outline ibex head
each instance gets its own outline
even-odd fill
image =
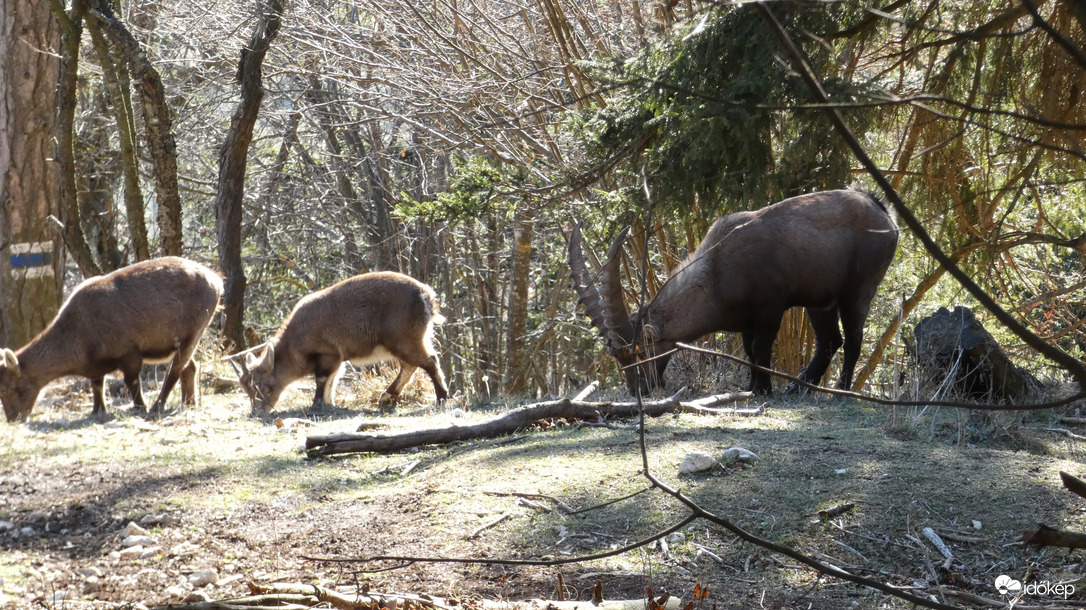
[[[239,384],[251,401],[251,413],[255,415],[269,412],[278,401],[280,395],[285,387],[281,384],[277,383],[273,375],[275,360],[275,346],[269,343],[264,346],[261,354],[248,353],[242,361],[238,372]]]
[[[630,393],[647,392],[658,386],[664,387],[664,374],[674,344],[658,341],[660,334],[659,322],[652,314],[651,304],[631,316],[627,312],[619,271],[622,248],[630,228],[624,229],[615,239],[607,252],[606,261],[600,273],[601,284],[598,289],[586,265],[581,245],[581,222],[574,227],[570,238],[568,258],[570,273],[581,304],[623,371]]]
[[[29,414],[37,397],[36,388],[25,382],[25,378],[21,373],[20,363],[14,351],[6,348],[0,348],[0,400],[3,404],[7,421],[12,422],[20,418],[25,419]]]

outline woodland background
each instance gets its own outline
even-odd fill
[[[62,293],[61,284],[153,256],[180,253],[222,270],[228,284],[217,341],[232,352],[268,337],[298,297],[358,272],[387,269],[408,273],[436,288],[448,321],[438,335],[451,388],[469,395],[565,393],[595,377],[619,378],[577,305],[566,274],[565,239],[574,221],[585,220],[587,241],[599,251],[626,224],[636,227],[626,270],[634,287],[647,240],[647,298],[717,216],[823,188],[875,187],[834,132],[754,5],[690,0],[390,0],[350,3],[292,0],[194,2],[11,0],[0,8],[4,28],[0,166],[4,171],[0,249],[22,241],[53,239],[68,252],[53,261],[56,283],[9,280],[9,256],[0,256],[1,339],[14,347],[47,322]],[[1086,10],[1081,2],[897,0],[887,3],[778,1],[768,5],[804,53],[850,126],[933,237],[994,299],[1046,341],[1082,360],[1086,348],[1084,163]],[[906,231],[868,323],[862,380],[870,393],[899,394],[912,326],[923,314],[970,300]],[[709,390],[746,384],[745,371],[685,354],[670,377]],[[800,369],[813,343],[801,312],[792,311],[778,340],[776,365],[788,373]],[[987,324],[1019,362],[1049,380],[1063,377],[995,324]],[[715,347],[739,353],[735,338],[708,338]]]

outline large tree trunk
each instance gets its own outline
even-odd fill
[[[55,54],[42,51],[59,48],[61,30],[48,5],[30,0],[5,0],[0,5],[0,57],[5,58],[0,73],[0,135],[0,198],[0,341],[4,345],[22,345],[47,325],[60,307],[63,254],[56,229],[48,219],[61,216],[57,167],[54,162],[60,64]]]
[[[221,269],[225,277],[223,301],[224,321],[222,332],[223,347],[227,352],[245,348],[243,316],[246,279],[241,258],[241,242],[242,208],[247,156],[264,92],[261,73],[263,60],[279,30],[285,0],[270,0],[266,3],[260,3],[259,20],[248,45],[242,50],[237,75],[241,88],[241,101],[232,118],[230,127],[220,153],[219,166],[219,185],[214,204],[216,215],[218,242]]]

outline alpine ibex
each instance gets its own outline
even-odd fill
[[[712,332],[740,331],[746,356],[754,365],[769,368],[772,349],[785,310],[795,306],[806,307],[817,340],[813,358],[798,378],[809,383],[819,383],[839,347],[845,346],[838,388],[849,390],[862,342],[864,326],[872,300],[897,248],[898,234],[896,223],[884,204],[873,195],[853,190],[835,190],[793,197],[753,212],[740,212],[717,219],[698,248],[675,271],[644,309],[628,316],[619,275],[621,249],[628,230],[623,231],[612,244],[601,274],[602,286],[596,289],[583,258],[579,226],[573,230],[569,246],[570,274],[582,305],[625,373],[630,392],[662,385],[667,355],[645,364],[644,359],[670,351],[676,342],[692,341]],[[752,368],[750,389],[759,394],[771,394],[770,374]],[[838,320],[843,324],[843,340]]]
[[[392,360],[400,362],[399,374],[379,399],[379,406],[393,405],[417,368],[422,368],[432,380],[438,403],[449,396],[433,344],[433,328],[444,321],[432,288],[407,276],[392,272],[375,272],[352,277],[301,299],[259,355],[249,354],[240,376],[240,384],[251,400],[253,415],[269,412],[276,405],[282,392],[293,382],[311,373],[316,378],[315,407],[320,403],[333,404],[335,386],[341,364],[345,361],[360,365]]]
[[[93,397],[92,416],[104,416],[103,384],[105,375],[119,368],[136,410],[146,411],[139,376],[144,363],[172,362],[151,411],[160,414],[173,387],[180,378],[183,404],[195,404],[197,368],[192,355],[218,307],[223,287],[222,280],[215,272],[200,264],[177,257],[164,257],[134,264],[105,275],[87,279],[77,287],[47,328],[16,353],[9,349],[0,349],[0,397],[8,422],[28,417],[42,388],[52,380],[71,374],[90,378]]]

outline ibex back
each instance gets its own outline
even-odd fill
[[[177,257],[164,257],[134,264],[105,275],[88,279],[77,287],[48,327],[19,351],[0,349],[0,398],[8,421],[28,417],[42,388],[52,380],[71,374],[90,378],[94,403],[92,417],[105,415],[103,384],[105,374],[120,369],[136,410],[146,411],[139,376],[144,363],[172,362],[151,411],[160,414],[174,385],[181,380],[183,404],[195,404],[197,368],[192,355],[218,307],[223,282],[215,272],[200,264]]]
[[[379,400],[380,406],[393,405],[417,368],[422,368],[432,380],[438,403],[449,397],[433,344],[433,326],[443,322],[433,290],[428,286],[402,274],[390,272],[375,272],[352,277],[301,299],[262,352],[249,355],[240,377],[241,386],[250,398],[254,415],[270,411],[275,406],[286,387],[309,373],[315,376],[316,388],[313,404],[333,404],[335,384],[341,364],[346,360],[360,365],[396,359],[401,367],[398,375]]]

